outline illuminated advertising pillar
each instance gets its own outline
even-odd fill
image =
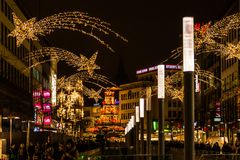
[[[140,98],[140,154],[144,154],[144,147],[145,149],[144,144],[144,98]]]
[[[186,160],[194,160],[195,158],[194,133],[194,22],[193,17],[184,17],[183,20],[183,62],[184,82],[184,127],[184,159]]]
[[[139,125],[140,119],[139,106],[136,106],[135,111],[135,115],[136,121],[135,119],[136,123],[136,127],[135,130],[136,128],[135,134],[136,132],[136,143],[135,141],[136,154],[139,154]]]
[[[159,127],[158,128],[158,155],[164,158],[165,152],[165,145],[164,126],[164,120],[165,122],[164,113],[164,107],[165,89],[165,65],[158,65],[158,101],[159,105],[158,120]]]

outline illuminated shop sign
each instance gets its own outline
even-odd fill
[[[48,116],[44,117],[44,125],[50,125],[51,123],[51,116]]]
[[[146,68],[139,70],[137,70],[136,72],[137,76],[139,74],[147,73],[150,72],[157,71],[157,67],[159,66],[154,66]],[[183,68],[181,67],[183,66],[179,65],[166,64],[165,67],[166,70],[180,70]]]
[[[37,110],[41,110],[42,109],[40,101],[39,103],[35,103],[34,106]]]
[[[50,98],[50,94],[51,95],[49,90],[44,90],[43,93],[43,97],[46,98]]]
[[[51,112],[51,104],[47,103],[45,104],[43,104],[43,112]]]
[[[33,92],[33,98],[40,98],[41,96],[41,91],[35,90]]]

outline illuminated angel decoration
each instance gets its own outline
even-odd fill
[[[48,61],[56,60],[57,61],[62,60],[60,61],[65,61],[67,64],[77,68],[78,71],[82,71],[86,70],[91,76],[92,74],[93,76],[94,70],[99,69],[101,68],[99,66],[95,64],[96,59],[98,54],[98,52],[95,52],[89,59],[83,55],[81,54],[80,53],[80,57],[73,53],[63,49],[54,47],[44,47],[42,48],[29,53],[29,55],[25,57],[26,60],[30,58],[31,59],[35,59],[38,61],[33,61],[33,64],[29,67],[27,68],[31,68],[37,65],[44,63]]]
[[[12,14],[15,28],[14,29],[9,35],[9,36],[16,37],[17,46],[21,46],[20,45],[25,39],[34,40],[38,40],[38,36],[45,36],[49,34],[58,29],[62,29],[74,31],[77,31],[81,33],[91,37],[95,39],[105,46],[110,50],[113,52],[115,51],[102,39],[104,38],[100,38],[99,33],[103,33],[104,35],[108,35],[112,34],[126,42],[127,42],[127,39],[126,39],[122,36],[111,29],[110,28],[110,24],[99,19],[94,17],[88,16],[88,14],[83,12],[75,11],[73,12],[65,12],[52,15],[41,20],[37,21],[35,17],[28,20],[24,22],[13,12]]]

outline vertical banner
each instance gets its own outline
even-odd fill
[[[193,17],[184,17],[183,20],[183,71],[194,71],[194,22]]]
[[[196,93],[200,92],[200,84],[198,79],[198,75],[196,73],[195,78],[195,91]]]
[[[164,99],[165,97],[165,85],[164,87],[165,83],[164,85],[165,75],[165,65],[158,65],[158,99]]]

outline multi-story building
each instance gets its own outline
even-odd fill
[[[36,103],[41,103],[42,115],[41,124],[44,124],[45,121],[47,125],[50,125],[49,120],[50,120],[51,112],[49,108],[51,104],[51,94],[49,94],[51,91],[51,78],[50,74],[52,70],[51,64],[47,63],[32,68],[31,70],[27,68],[36,60],[31,60],[27,58],[29,52],[41,48],[41,44],[38,42],[33,42],[29,40],[25,40],[18,48],[16,45],[16,38],[8,35],[14,28],[12,13],[13,12],[23,21],[27,20],[26,16],[20,6],[21,2],[12,0],[0,0],[0,67],[0,110],[0,114],[4,116],[17,116],[24,120],[31,120],[38,116],[37,107],[34,107],[33,103],[36,98],[36,94],[40,93],[40,97]],[[34,101],[32,95],[34,93]],[[3,127],[5,123],[3,120]]]
[[[149,84],[148,82],[142,81],[138,81],[140,82],[135,82],[127,84],[120,85],[121,90],[119,92],[119,102],[120,110],[121,126],[126,127],[126,126],[131,118],[132,115],[135,115],[135,107],[138,106],[139,106],[139,101],[141,97],[141,94]]]
[[[154,122],[157,122],[158,118],[158,107],[156,87],[157,85],[157,66],[152,66],[154,67],[149,67],[144,69],[138,70],[136,72],[138,82],[128,83],[130,84],[125,84],[120,86],[121,90],[119,94],[120,104],[120,113],[122,126],[126,127],[125,126],[128,122],[132,115],[136,114],[135,113],[135,106],[139,106],[139,102],[140,98],[145,98],[146,95],[144,93],[147,87],[151,86],[152,88],[151,113],[152,121],[153,119],[153,124],[158,124]],[[174,127],[178,127],[182,126],[183,119],[182,112],[183,108],[182,107],[182,103],[180,100],[176,99],[171,99],[170,97],[166,96],[164,105],[165,110],[164,108],[165,114],[164,112],[166,128],[171,129],[171,131]],[[177,65],[165,65],[166,76],[167,75],[171,75],[181,70],[181,66]],[[177,83],[175,87],[176,87],[180,88],[182,84],[181,82]],[[156,129],[155,125],[152,127]],[[146,124],[145,122],[145,127],[143,128],[146,128]]]
[[[201,112],[201,116],[198,117],[201,119],[201,125],[203,125],[206,131],[213,131],[214,135],[208,135],[211,136],[228,136],[228,141],[233,142],[236,140],[237,131],[240,127],[239,125],[240,115],[240,108],[239,101],[240,103],[239,90],[239,82],[240,68],[239,59],[235,58],[227,59],[225,54],[221,52],[221,56],[217,56],[213,53],[206,53],[200,56],[200,63],[203,70],[209,71],[213,73],[215,77],[221,79],[221,81],[215,80],[208,82],[214,84],[215,88],[208,84],[201,84],[201,106],[200,104]],[[239,43],[240,35],[239,29],[235,29],[229,30],[228,35],[220,40],[222,44],[232,43],[235,44]],[[235,13],[239,12],[239,1],[235,1],[232,5],[224,15],[224,17]]]

